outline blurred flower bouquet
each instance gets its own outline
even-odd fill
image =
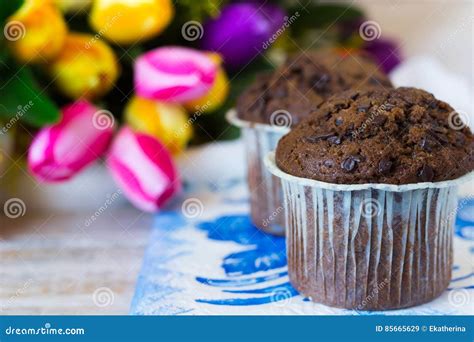
[[[236,132],[225,123],[224,114],[234,103],[235,99],[258,72],[272,69],[284,59],[286,54],[324,45],[340,46],[345,49],[366,49],[381,61],[381,66],[388,70],[398,63],[399,55],[394,43],[381,39],[376,27],[370,27],[364,38],[360,31],[367,22],[360,10],[345,4],[320,4],[316,2],[292,5],[284,1],[250,1],[182,0],[174,3],[170,0],[76,0],[10,0],[1,2],[0,15],[4,33],[0,40],[0,95],[1,147],[0,164],[8,160],[5,138],[14,135],[14,150],[21,155],[27,150],[29,171],[41,182],[58,182],[70,179],[99,158],[105,157],[108,169],[129,200],[140,209],[151,212],[157,210],[181,188],[180,180],[173,158],[191,144],[236,137]],[[366,39],[368,34],[376,35],[376,39]]]

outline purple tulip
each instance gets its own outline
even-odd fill
[[[363,49],[373,56],[383,70],[388,73],[394,68],[402,61],[402,57],[399,48],[396,43],[390,40],[386,39],[379,38],[372,41],[367,42],[363,47]]]
[[[268,41],[284,23],[285,17],[284,11],[278,6],[269,4],[263,5],[256,3],[249,2],[241,3],[229,4],[222,9],[220,16],[207,22],[204,26],[204,34],[202,42],[202,49],[219,52],[228,66],[234,69],[245,65],[270,44]]]
[[[181,189],[181,185],[179,176],[170,154],[162,144],[155,138],[146,134],[133,132],[131,129],[125,126],[119,132],[115,138],[107,158],[107,165],[113,177],[131,203],[141,210],[148,212],[156,212],[167,201]]]
[[[101,110],[84,100],[80,100],[62,109],[63,116],[61,121],[54,125],[42,128],[32,141],[28,153],[28,165],[31,172],[38,180],[45,182],[57,182],[66,180],[71,178],[102,155],[107,149],[114,132],[114,121],[112,115],[107,111]]]

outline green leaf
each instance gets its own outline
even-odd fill
[[[311,45],[318,43],[314,41],[316,36],[321,43],[325,40],[334,41],[335,37],[333,31],[336,30],[343,24],[364,16],[363,12],[352,4],[313,4],[309,5],[304,9],[297,7],[288,9],[288,16],[295,15],[298,11],[298,17],[290,27],[291,35],[300,45],[304,49],[309,41]]]
[[[8,121],[16,121],[20,120],[33,126],[40,127],[57,122],[60,118],[60,114],[59,110],[56,106],[41,90],[34,81],[31,71],[28,67],[23,67],[12,72],[6,72],[5,68],[0,71],[1,75],[0,82],[0,117]]]
[[[351,4],[312,4],[303,9],[299,7],[290,8],[288,11],[289,16],[298,12],[299,16],[291,26],[292,30],[295,28],[305,30],[311,28],[326,28],[330,26],[353,20],[364,16],[363,12],[358,8]]]
[[[180,17],[185,18],[185,21],[188,21],[189,19],[198,21],[202,23],[206,18],[210,17],[214,17],[218,15],[220,11],[229,0],[202,0],[198,1],[194,0],[181,0],[176,2],[177,9],[176,13],[180,13]]]
[[[24,1],[22,0],[0,0],[0,22],[3,24],[6,20],[6,19],[16,12],[22,5]]]

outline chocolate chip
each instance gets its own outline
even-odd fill
[[[335,106],[334,106],[336,110],[337,111],[338,111],[349,108],[349,104],[347,103],[337,103],[339,104],[335,104]]]
[[[359,97],[360,93],[361,92],[355,91],[350,95],[350,98],[355,101]]]
[[[426,137],[423,137],[419,143],[419,146],[424,150],[428,152],[432,152],[433,142],[430,138]]]
[[[434,173],[433,169],[429,166],[425,164],[418,170],[417,177],[423,182],[428,182],[432,181],[434,177]]]
[[[301,66],[297,65],[293,65],[295,66],[291,66],[293,67],[286,70],[285,69],[285,73],[289,72],[291,74],[298,74],[302,73],[303,70]]]
[[[357,162],[361,162],[366,160],[366,158],[364,156],[360,155],[356,154],[358,155],[352,155],[352,158]]]
[[[337,136],[333,136],[328,138],[327,137],[327,141],[332,144],[334,145],[338,145],[341,144],[341,138]]]
[[[357,163],[362,161],[366,159],[365,158],[359,155],[351,155],[342,161],[341,166],[345,171],[349,172],[353,171],[357,167]]]
[[[445,127],[439,126],[432,126],[431,129],[431,131],[438,133],[440,133],[444,134],[448,132],[448,131]]]
[[[373,124],[379,127],[383,126],[386,121],[387,121],[387,117],[385,115],[381,114],[378,114],[373,120]]]
[[[369,104],[365,104],[363,105],[359,105],[357,108],[357,112],[366,112],[370,107],[370,105]]]
[[[326,160],[323,162],[324,166],[329,167],[335,166],[334,165],[334,161],[332,160]]]
[[[343,137],[347,139],[352,141],[352,139],[356,138],[358,134],[353,130],[350,130],[346,131],[343,135]]]
[[[444,135],[438,134],[436,137],[440,143],[444,145],[449,144],[449,139]]]
[[[324,120],[327,121],[332,117],[332,113],[329,111],[330,112],[326,112],[323,116]]]
[[[378,169],[379,173],[384,174],[388,174],[391,170],[393,163],[390,159],[386,158],[385,158],[381,160],[378,165]]]
[[[320,134],[315,134],[311,136],[305,138],[306,141],[311,143],[315,143],[321,140],[325,140],[327,139],[335,136],[335,133],[318,133]]]
[[[432,130],[428,130],[429,134],[434,138],[440,143],[444,145],[448,144],[450,142],[444,133],[439,133]]]
[[[395,107],[395,105],[390,103],[387,103],[383,104],[384,109],[388,111],[389,111]]]
[[[336,118],[335,123],[336,126],[340,126],[343,122],[343,119],[341,117],[337,117],[339,118]]]
[[[348,157],[341,163],[341,167],[346,171],[349,172],[353,171],[356,167],[356,161],[350,157]]]

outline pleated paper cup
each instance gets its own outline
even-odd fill
[[[455,180],[431,183],[422,183],[402,185],[378,184],[360,184],[352,185],[334,184],[293,176],[282,171],[276,166],[274,153],[269,153],[264,160],[269,171],[281,180],[285,206],[288,266],[290,281],[301,294],[316,302],[336,307],[361,310],[383,310],[403,308],[425,303],[439,296],[447,287],[450,281],[453,257],[452,241],[457,202],[457,186],[473,178],[474,172]]]
[[[289,128],[285,126],[270,125],[252,122],[239,119],[236,111],[233,109],[226,114],[227,121],[233,125],[241,129],[244,145],[247,155],[247,174],[250,197],[251,217],[252,223],[264,232],[276,235],[284,235],[284,213],[282,191],[279,179],[271,174],[266,168],[263,162],[264,157],[270,152],[275,150],[279,139],[284,135],[289,132]]]

